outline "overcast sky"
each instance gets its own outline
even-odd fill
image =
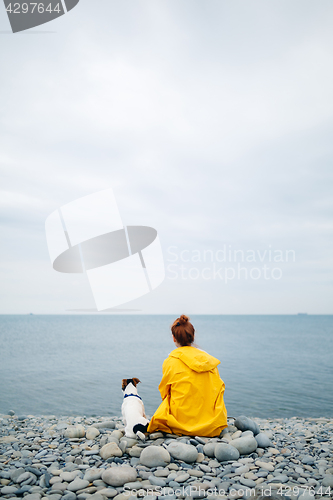
[[[0,6],[1,81],[0,150],[1,178],[1,284],[0,313],[66,313],[69,309],[95,307],[86,276],[59,273],[52,269],[46,243],[44,222],[48,215],[65,203],[111,186],[114,191],[124,223],[156,227],[162,244],[166,268],[166,281],[151,293],[123,306],[146,313],[289,314],[300,313],[333,314],[332,274],[333,80],[333,5],[331,0],[260,0],[98,0],[81,0],[73,10],[56,20],[26,32],[11,34],[5,9]],[[240,250],[237,258],[222,259],[224,250]],[[252,261],[241,262],[242,251],[244,258],[252,254]]]

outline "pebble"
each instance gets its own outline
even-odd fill
[[[255,451],[258,445],[256,440],[254,437],[250,436],[246,436],[244,437],[236,438],[230,442],[230,445],[234,447],[238,450],[241,455],[249,454]]]
[[[272,446],[272,443],[268,436],[265,433],[261,432],[255,436],[255,437],[258,447],[262,448],[266,448]]]
[[[209,442],[211,443],[206,443],[203,447],[203,451],[204,455],[205,455],[212,458],[216,455],[214,455],[215,448],[217,443],[215,442]]]
[[[195,462],[198,456],[198,452],[195,446],[175,441],[167,445],[167,450],[172,457],[185,462],[190,463]]]
[[[166,466],[170,461],[170,454],[166,448],[160,446],[151,445],[145,448],[144,448],[140,456],[140,463],[145,466],[150,467]]]
[[[105,444],[101,449],[99,453],[102,459],[106,460],[111,457],[121,457],[123,454],[122,450],[119,447],[115,442],[110,442],[112,443]]]
[[[243,415],[235,419],[234,425],[240,430],[242,431],[246,431],[248,430],[252,431],[254,435],[255,435],[259,434],[260,430],[259,425],[255,422],[249,418]]]
[[[220,461],[225,461],[238,460],[240,456],[238,449],[230,444],[222,443],[218,443],[215,447],[214,451],[216,459]]]
[[[86,488],[89,484],[89,481],[82,479],[81,479],[78,477],[76,477],[72,482],[68,484],[67,489],[68,491],[72,491],[75,492],[82,489]]]
[[[113,421],[102,421],[104,422],[99,422],[92,424],[92,426],[98,429],[115,429],[116,423]]]
[[[77,425],[75,426],[69,426],[64,432],[64,436],[68,438],[81,438],[85,436],[85,429],[83,425]]]
[[[228,500],[254,498],[248,495],[250,491],[270,488],[273,498],[281,485],[289,488],[298,487],[301,495],[298,500],[324,500],[329,498],[328,488],[333,488],[333,444],[332,440],[333,422],[330,418],[316,419],[291,418],[277,419],[252,419],[242,416],[235,420],[236,426],[228,425],[218,437],[164,435],[160,432],[153,433],[143,442],[124,436],[124,427],[120,417],[67,417],[20,415],[7,415],[0,415],[0,496],[10,499],[21,498],[28,500],[102,500],[109,498],[120,500],[138,500],[134,490],[139,489],[146,494],[151,491],[145,500],[176,500],[175,489],[182,488],[189,492],[192,500],[205,497],[209,500]],[[240,449],[242,456],[234,445],[240,441],[249,445],[252,441],[253,452],[250,447]],[[225,489],[225,496],[209,494],[209,488]],[[105,445],[111,445],[111,450],[116,450],[116,455],[104,453]],[[198,486],[197,491],[193,491],[193,486]],[[289,495],[290,500],[297,499]]]
[[[329,487],[333,488],[333,475],[331,474],[327,475],[325,475],[323,479],[322,484],[325,487]]]
[[[98,428],[91,426],[92,427],[88,427],[86,431],[86,438],[89,440],[93,440],[98,436],[100,435],[100,430],[99,432]]]
[[[102,480],[106,483],[112,486],[122,486],[126,483],[134,481],[137,477],[137,472],[135,468],[128,466],[120,466],[116,467],[112,467],[106,470],[102,474]]]

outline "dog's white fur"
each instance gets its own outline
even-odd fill
[[[135,396],[124,397],[122,405],[122,411],[123,421],[125,428],[125,436],[131,438],[139,438],[144,440],[146,438],[142,432],[138,431],[136,436],[133,431],[133,427],[138,424],[146,425],[149,421],[146,417],[145,412],[144,405],[142,400]],[[134,385],[130,382],[126,387],[124,391],[124,395],[129,394],[138,394],[137,389]]]

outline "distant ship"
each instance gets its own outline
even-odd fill
[[[301,316],[306,316],[309,314],[307,313],[299,313],[296,315]]]

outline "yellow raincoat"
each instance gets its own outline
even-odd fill
[[[163,364],[163,376],[159,388],[163,400],[150,421],[147,432],[161,431],[170,433],[211,437],[218,436],[227,425],[227,412],[223,398],[225,386],[219,375],[217,367],[220,361],[207,353],[192,346],[184,346],[173,350]]]

